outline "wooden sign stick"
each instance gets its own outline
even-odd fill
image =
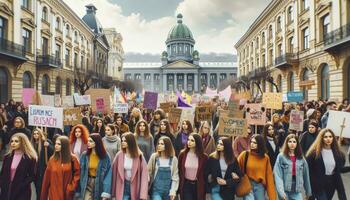
[[[44,151],[45,161],[46,165],[48,161],[47,148],[48,147],[44,146]],[[45,134],[46,132],[45,136],[46,134],[44,142],[47,142],[47,135],[48,135],[47,131],[47,127],[44,128],[45,132],[44,130]]]
[[[341,142],[343,138],[342,137],[345,126],[345,118],[343,118],[343,121],[341,125],[340,124],[341,130],[339,138],[339,142],[338,140],[340,146],[341,144]]]

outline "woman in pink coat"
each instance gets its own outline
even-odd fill
[[[112,197],[115,197],[116,200],[146,200],[148,196],[148,171],[147,164],[140,150],[139,149],[134,136],[132,133],[128,132],[123,134],[121,138],[121,145],[122,151],[119,151],[115,158],[113,162],[112,169]]]

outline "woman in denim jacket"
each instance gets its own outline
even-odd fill
[[[303,199],[302,194],[303,189],[305,190],[305,194],[309,197],[312,195],[310,182],[308,165],[306,161],[303,156],[298,140],[297,135],[291,134],[286,137],[281,153],[280,152],[278,156],[274,168],[274,175],[276,186],[277,193],[279,198],[285,200],[290,199],[301,200]]]
[[[111,198],[111,187],[112,177],[111,164],[110,159],[104,147],[101,136],[97,133],[89,135],[88,142],[88,151],[83,153],[80,159],[80,182],[77,194],[75,195],[84,199],[99,200],[102,198],[103,200]]]

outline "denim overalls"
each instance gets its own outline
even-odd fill
[[[169,162],[169,166],[165,167],[160,167],[160,162],[158,156],[156,159],[156,163],[158,167],[158,171],[156,176],[153,182],[152,189],[152,200],[170,200],[169,193],[171,187],[172,179],[171,171],[172,161],[173,157],[170,157]]]

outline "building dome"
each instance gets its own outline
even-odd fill
[[[178,14],[177,17],[177,25],[173,26],[169,32],[166,42],[167,43],[168,43],[174,40],[188,40],[194,43],[195,42],[191,31],[183,22],[182,18],[183,18],[182,14]]]

